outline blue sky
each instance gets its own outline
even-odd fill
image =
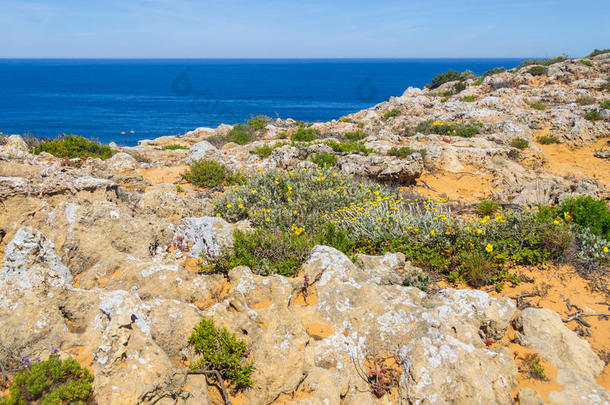
[[[0,0],[0,57],[126,57],[205,58],[242,57],[246,58],[335,57],[543,57],[565,54],[575,57],[587,54],[594,48],[610,47],[610,0],[511,1],[499,0],[476,1],[418,0],[385,1],[255,0],[115,0],[93,1],[71,0]]]

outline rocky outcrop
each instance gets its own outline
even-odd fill
[[[190,164],[197,160],[211,160],[218,161],[224,164],[224,159],[218,149],[206,141],[202,141],[197,143],[191,147],[185,160],[186,164]]]

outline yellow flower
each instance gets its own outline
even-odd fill
[[[573,219],[569,212],[565,211],[567,212],[564,212],[564,218],[566,222],[568,222],[572,220]]]
[[[430,231],[430,235],[434,236],[435,234],[435,233],[434,229],[431,229]]]
[[[231,204],[227,204],[226,206],[227,208],[231,208],[233,206]]]
[[[603,252],[606,253],[608,253],[609,249],[607,246],[604,246],[603,248]]]
[[[270,222],[270,218],[268,217],[266,217],[265,220],[266,222]]]
[[[243,207],[243,205],[242,204],[238,204],[238,208],[242,209]]]
[[[222,215],[219,213],[217,213],[216,216],[219,217]]]
[[[337,173],[333,173],[333,175],[332,173],[333,177],[337,177]]]
[[[295,214],[297,214],[297,210],[293,210],[293,214],[297,215]]]
[[[483,230],[481,229],[477,229],[477,234],[480,235],[482,234]]]
[[[252,189],[252,193],[255,194],[259,192],[255,189]]]
[[[552,222],[556,225],[559,225],[560,223],[560,221],[556,219]]]
[[[493,251],[493,245],[489,244],[488,244],[485,249],[488,253],[492,253]]]
[[[290,192],[293,188],[292,186],[288,186],[287,188]]]

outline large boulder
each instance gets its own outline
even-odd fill
[[[186,164],[191,164],[197,160],[211,160],[220,162],[224,164],[225,161],[222,155],[218,150],[218,149],[208,142],[206,141],[202,141],[195,144],[191,147],[185,160]]]

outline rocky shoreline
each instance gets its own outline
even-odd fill
[[[46,152],[36,154],[20,135],[12,135],[0,144],[0,363],[5,370],[18,368],[23,358],[47,358],[54,349],[60,358],[73,358],[93,373],[93,401],[102,404],[200,404],[225,402],[215,379],[185,372],[194,355],[188,339],[200,319],[210,317],[248,343],[247,358],[253,361],[253,387],[229,391],[231,403],[349,404],[353,403],[610,404],[608,317],[592,315],[608,313],[608,268],[603,268],[586,279],[569,266],[533,266],[522,271],[526,283],[497,292],[487,286],[479,290],[443,279],[424,290],[403,284],[404,275],[416,268],[402,253],[349,256],[332,247],[315,245],[295,276],[263,275],[241,265],[223,274],[209,274],[201,270],[201,254],[215,257],[233,248],[235,229],[247,231],[253,227],[247,220],[230,223],[214,214],[214,203],[229,187],[197,187],[180,177],[194,161],[211,160],[246,178],[275,168],[283,171],[314,170],[327,162],[338,173],[385,185],[416,195],[440,198],[455,212],[472,215],[477,201],[491,199],[507,208],[558,204],[570,197],[585,195],[610,200],[610,109],[600,107],[609,97],[610,53],[586,59],[555,62],[541,75],[527,66],[479,78],[468,77],[429,89],[409,89],[401,96],[328,123],[303,123],[288,119],[263,119],[244,142],[229,142],[227,137],[236,134],[233,125],[196,129],[185,134],[140,141],[137,147],[110,146],[115,152],[109,159],[58,158]],[[378,396],[370,380],[371,364],[389,358],[394,362],[381,368],[395,377],[389,389]],[[535,354],[549,375],[534,384],[524,370],[526,354]],[[564,321],[575,313],[585,314],[588,327],[579,321]],[[556,297],[549,289],[565,290]]]

